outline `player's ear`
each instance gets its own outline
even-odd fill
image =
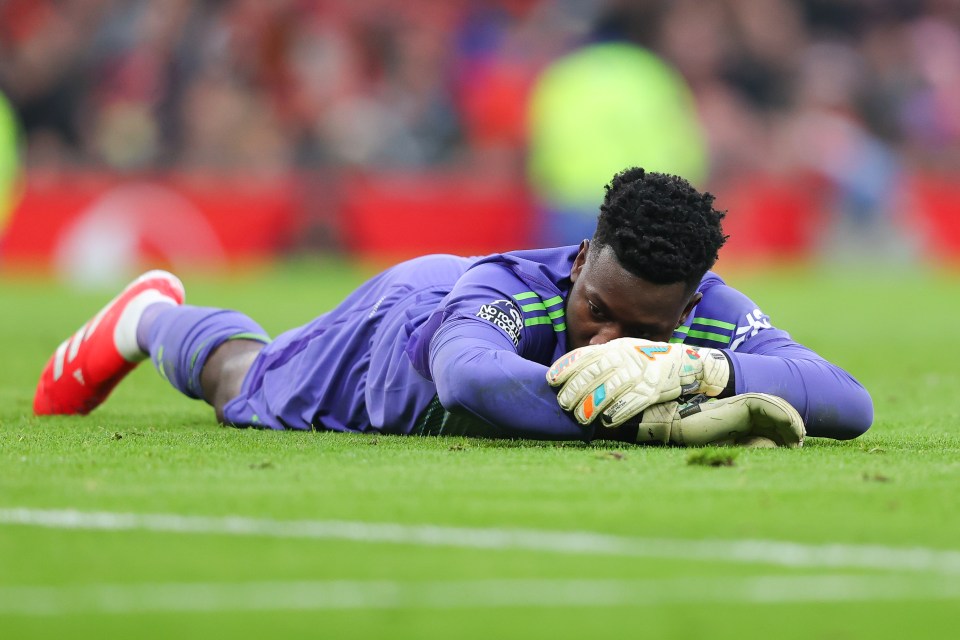
[[[689,316],[692,312],[695,306],[699,303],[703,296],[701,292],[697,291],[693,295],[688,302],[681,316],[680,321],[678,326],[685,324]]]
[[[581,243],[570,274],[571,282],[575,282],[579,276],[587,259],[587,255],[589,251],[590,244],[589,240],[584,239]]]

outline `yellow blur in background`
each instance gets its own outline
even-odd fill
[[[19,128],[10,104],[1,92],[0,95],[0,237],[2,237],[5,227],[20,194],[20,173],[18,144],[19,140]]]

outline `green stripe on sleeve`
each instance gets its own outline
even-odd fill
[[[539,315],[525,318],[524,325],[529,326],[552,324],[555,333],[566,330],[566,325],[563,321],[566,312],[561,308],[548,311],[548,307],[555,306],[564,302],[563,296],[555,296],[543,301],[536,292],[528,291],[511,296],[518,301],[537,299],[521,306],[521,310],[525,313],[538,312],[546,312],[547,315]]]
[[[731,339],[730,337],[715,333],[693,330],[689,330],[688,336],[692,338],[700,338],[719,342],[725,344],[729,343]]]
[[[735,324],[708,318],[694,318],[692,323],[704,326],[718,327],[719,328],[729,330],[733,330],[737,327]]]
[[[529,326],[545,324],[551,324],[552,322],[550,318],[546,316],[535,316],[537,317],[526,318],[524,322],[525,326]]]
[[[686,335],[690,329],[690,327],[686,326],[678,326],[674,331],[674,333],[678,333],[681,334]]]

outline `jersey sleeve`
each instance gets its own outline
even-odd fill
[[[868,392],[853,376],[796,341],[785,331],[774,326],[768,316],[749,298],[735,289],[724,284],[716,284],[703,290],[703,298],[694,310],[692,319],[680,334],[685,343],[723,349],[730,359],[734,372],[736,393],[758,392],[781,396],[796,408],[803,418],[809,436],[849,439],[859,436],[869,428],[873,419],[873,404]]]
[[[440,402],[446,411],[478,418],[494,428],[491,433],[499,437],[564,440],[591,439],[593,428],[581,426],[560,408],[554,391],[546,382],[547,365],[554,357],[558,342],[558,334],[563,331],[563,299],[559,296],[545,298],[531,291],[517,275],[497,264],[482,264],[468,271],[458,282],[430,321],[435,325],[429,340],[428,370],[424,373],[435,382]]]

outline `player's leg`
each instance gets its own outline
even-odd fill
[[[221,419],[223,404],[236,395],[254,357],[269,339],[261,327],[244,315],[228,310],[183,306],[184,292],[181,282],[173,275],[162,271],[152,271],[136,279],[70,338],[60,345],[48,362],[40,378],[34,401],[36,414],[86,414],[103,402],[115,386],[141,361],[151,356],[159,372],[176,388],[189,397],[205,399],[214,406]]]
[[[248,316],[231,310],[183,305],[163,309],[153,317],[145,316],[138,329],[143,349],[147,351],[160,374],[175,388],[188,397],[202,399],[214,407],[218,420],[223,421],[223,406],[240,393],[243,381],[257,355],[270,340],[265,331]]]
[[[243,381],[253,362],[265,345],[263,342],[241,339],[234,339],[223,343],[211,353],[201,371],[200,383],[203,397],[215,409],[217,420],[221,423],[225,422],[223,410],[226,404],[240,394]]]

